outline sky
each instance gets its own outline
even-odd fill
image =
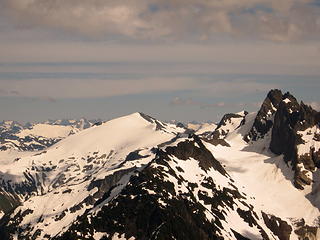
[[[320,111],[320,0],[127,0],[0,0],[0,120],[16,120],[21,122],[68,118],[96,118],[109,119],[139,111],[163,120],[194,121],[218,121],[225,112],[256,111],[270,89],[279,88],[284,92],[288,91]]]

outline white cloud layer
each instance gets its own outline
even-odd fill
[[[18,27],[40,27],[71,31],[89,36],[108,38],[117,38],[122,37],[134,39],[197,39],[206,40],[214,38],[218,32],[234,36],[257,38],[283,42],[300,39],[311,39],[319,37],[320,27],[319,7],[312,5],[313,0],[208,0],[203,0],[100,0],[2,0],[0,4],[2,15],[14,21]]]

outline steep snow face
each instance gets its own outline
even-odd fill
[[[33,236],[38,239],[53,236],[62,231],[79,215],[83,214],[86,209],[92,207],[96,200],[106,192],[115,184],[123,178],[128,178],[136,169],[143,168],[154,156],[153,147],[168,141],[185,130],[174,125],[162,123],[139,113],[135,113],[131,115],[109,121],[98,126],[94,126],[64,139],[42,152],[37,153],[31,156],[22,157],[12,162],[4,161],[0,168],[1,188],[18,195],[21,199],[25,199],[21,206],[15,209],[8,224],[23,231],[20,238]]]
[[[206,146],[219,161],[225,166],[227,171],[239,186],[239,188],[249,196],[255,197],[251,201],[254,206],[261,211],[279,217],[291,225],[293,229],[296,229],[295,222],[302,217],[307,225],[314,226],[320,213],[319,210],[319,204],[315,206],[317,200],[312,200],[308,191],[301,191],[293,186],[294,176],[291,166],[286,164],[283,159],[283,155],[278,156],[274,154],[269,150],[269,146],[271,138],[271,131],[265,134],[263,139],[247,143],[243,138],[253,127],[257,113],[247,114],[243,125],[234,131],[229,133],[225,139],[231,147],[225,147],[220,145],[214,146],[205,142]],[[310,136],[317,131],[315,128],[311,135],[307,135],[309,140],[314,136]],[[293,234],[290,240],[299,238]],[[305,141],[307,141],[307,136],[303,134]]]

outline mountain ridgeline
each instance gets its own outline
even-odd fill
[[[311,240],[320,239],[320,113],[298,100],[289,93],[283,93],[279,90],[271,90],[257,112],[244,112],[226,114],[217,125],[209,123],[188,125],[162,122],[140,112],[97,124],[90,122],[74,122],[57,121],[23,126],[11,121],[2,122],[0,128],[0,240],[27,240],[31,239],[74,240],[82,239],[99,240],[135,239],[140,240],[196,239],[263,240]]]

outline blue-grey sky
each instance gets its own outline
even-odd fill
[[[108,119],[138,111],[141,111],[164,120],[197,121],[218,120],[224,112],[255,111],[271,88],[279,88],[285,91],[289,91],[316,108],[320,108],[320,0],[314,0],[180,0],[116,0],[0,0],[0,119],[11,119],[21,121],[40,121],[48,119],[85,117]]]

